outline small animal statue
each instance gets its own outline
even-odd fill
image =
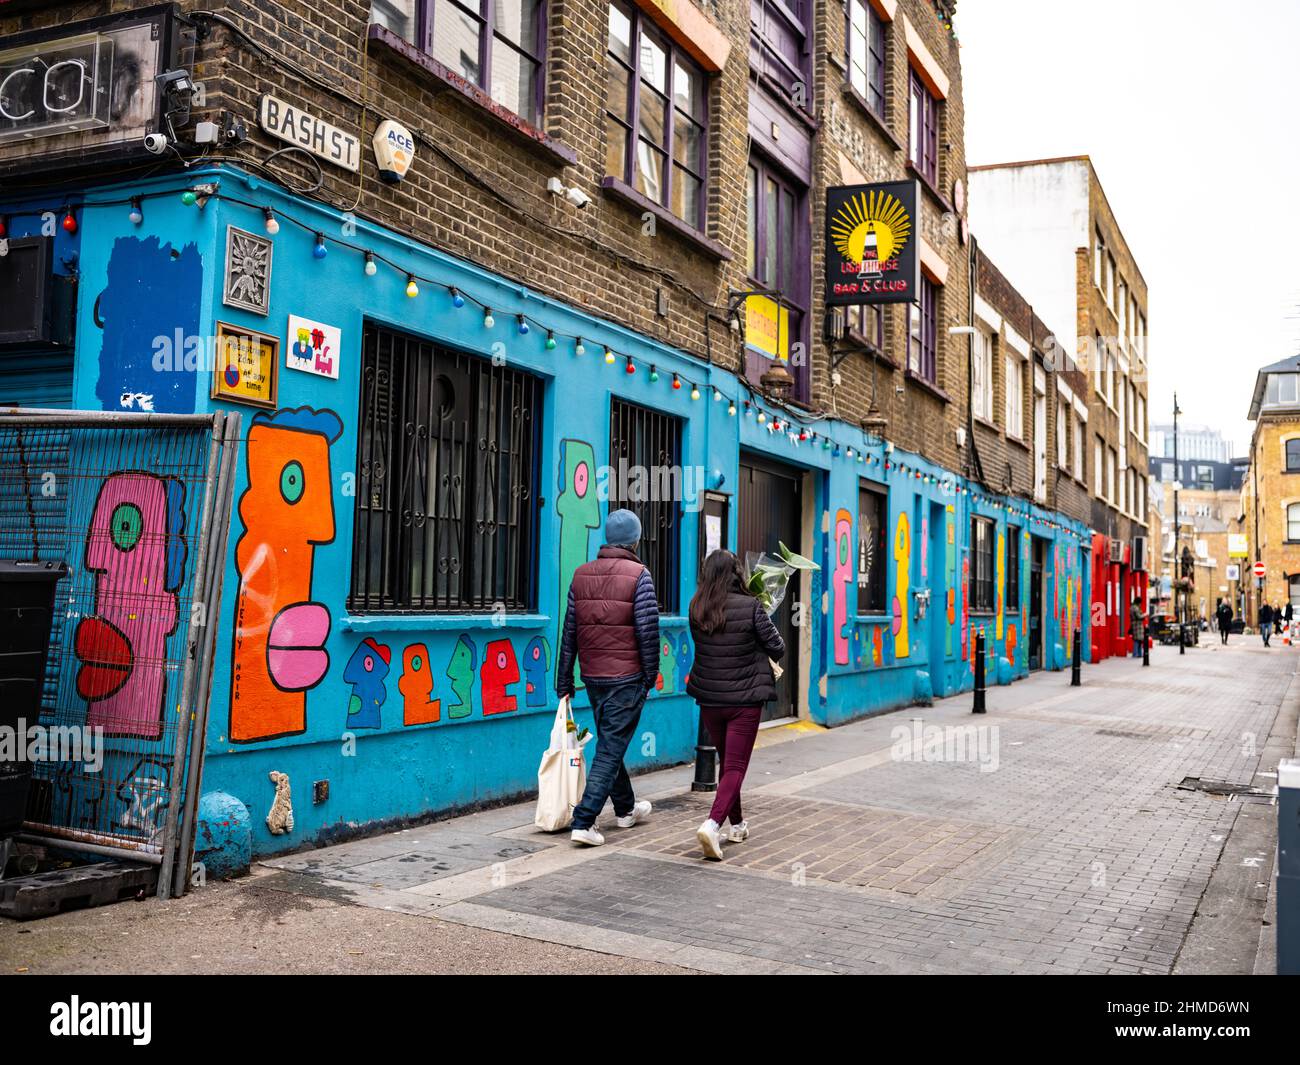
[[[270,832],[275,835],[291,833],[294,827],[294,818],[292,809],[290,783],[288,775],[278,771],[270,771],[269,777],[275,787],[275,797],[265,822]]]

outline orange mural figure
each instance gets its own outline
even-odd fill
[[[895,659],[910,657],[909,622],[909,600],[911,555],[910,522],[906,512],[901,512],[898,517],[895,534],[893,555],[896,562],[896,572],[895,595],[893,601],[893,632],[895,639]]]
[[[996,615],[995,634],[997,639],[1002,639],[1004,634],[1005,561],[1005,547],[1004,534],[999,531],[997,538],[997,543],[995,559],[996,571]]]
[[[300,407],[257,416],[249,429],[247,445],[247,486],[237,507],[245,529],[236,544],[236,566],[240,577],[232,643],[230,741],[243,744],[306,731],[306,691],[317,685],[328,670],[329,658],[324,646],[332,623],[327,607],[311,599],[315,547],[333,542],[335,531],[329,447],[341,434],[343,424],[333,411]]]
[[[406,647],[403,653],[403,670],[398,682],[398,688],[403,698],[404,726],[434,723],[440,720],[441,700],[432,698],[434,690],[434,680],[426,644],[416,643]]]

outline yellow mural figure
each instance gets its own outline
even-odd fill
[[[995,562],[996,568],[996,611],[995,638],[999,641],[1003,639],[1004,631],[1005,564],[1005,548],[1004,533],[998,532],[997,539]]]
[[[908,625],[908,595],[910,583],[910,560],[911,554],[910,525],[907,514],[899,513],[894,540],[894,558],[896,562],[896,592],[893,602],[893,620],[892,629],[895,639],[895,659],[910,657],[910,647]]]
[[[1074,628],[1073,623],[1074,592],[1073,588],[1074,584],[1073,578],[1069,577],[1066,582],[1065,622],[1064,643],[1067,648],[1071,648]],[[1071,650],[1067,650],[1067,654],[1072,654]]]

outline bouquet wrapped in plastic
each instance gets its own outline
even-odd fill
[[[745,578],[747,590],[759,600],[765,612],[772,616],[786,597],[790,579],[796,572],[803,570],[816,571],[821,567],[811,560],[789,550],[784,543],[778,541],[779,556],[764,552],[746,552]]]

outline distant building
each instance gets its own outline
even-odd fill
[[[1255,423],[1249,455],[1249,468],[1241,492],[1252,561],[1262,561],[1265,566],[1265,575],[1258,583],[1252,580],[1248,603],[1249,617],[1253,623],[1260,602],[1267,601],[1277,605],[1289,600],[1300,608],[1300,356],[1293,356],[1259,369],[1247,417]]]

